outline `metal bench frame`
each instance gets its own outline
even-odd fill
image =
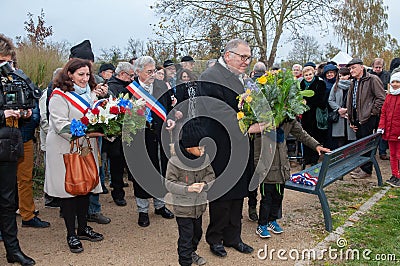
[[[376,172],[379,187],[383,185],[381,172],[377,161],[375,157],[381,134],[376,133],[351,143],[325,154],[322,162],[299,172],[300,173],[304,173],[306,172],[315,177],[318,172],[318,181],[316,186],[308,186],[288,181],[285,184],[285,188],[305,193],[318,195],[321,205],[324,217],[326,230],[330,232],[332,231],[332,218],[327,198],[323,189],[350,172],[368,162],[372,162]],[[369,156],[364,154],[370,152]]]

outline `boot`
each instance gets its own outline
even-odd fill
[[[34,265],[35,261],[31,258],[27,256],[21,251],[17,237],[17,229],[16,216],[15,211],[10,211],[8,212],[2,213],[0,217],[2,225],[2,234],[5,247],[6,251],[6,258],[9,263],[14,263],[16,262],[22,265]]]
[[[16,262],[24,266],[33,265],[35,265],[35,261],[31,258],[26,255],[20,250],[9,254],[11,253],[7,253],[6,257],[8,263],[16,263]]]

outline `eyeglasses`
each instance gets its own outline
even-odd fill
[[[155,69],[151,70],[148,70],[144,72],[148,75],[152,75],[156,73],[158,71]]]
[[[14,61],[10,60],[9,61],[5,60],[0,60],[0,64],[1,64],[5,62],[10,63],[8,64],[13,65]]]
[[[134,73],[132,74],[127,73],[129,72],[123,72],[127,75],[131,77],[129,78],[132,78],[136,75]]]
[[[252,60],[252,56],[242,55],[237,53],[233,51],[228,51],[236,55],[240,56],[241,60],[242,61],[244,62],[250,60],[250,61]]]

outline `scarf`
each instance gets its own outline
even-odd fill
[[[304,79],[304,80],[306,87],[305,89],[308,89],[311,84],[315,81],[315,75],[312,80],[309,82]]]
[[[89,84],[87,84],[85,88],[82,88],[77,85],[74,83],[73,87],[76,93],[87,101],[91,106],[93,103],[93,101],[91,97],[91,90],[89,86]]]
[[[400,93],[400,89],[395,90],[392,86],[390,86],[389,93],[389,94],[394,95],[399,95]]]

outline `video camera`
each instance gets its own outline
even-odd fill
[[[35,107],[35,100],[39,99],[42,93],[40,89],[36,87],[32,81],[20,70],[14,70],[7,61],[0,64],[0,76],[2,83],[2,90],[0,94],[0,109],[4,110],[13,109],[29,109]]]

